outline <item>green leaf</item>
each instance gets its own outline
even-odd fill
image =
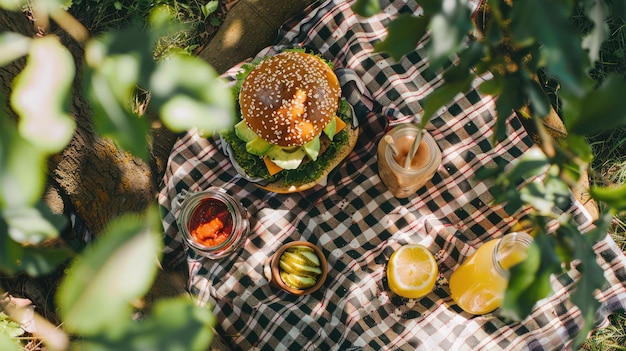
[[[24,247],[20,258],[19,271],[25,272],[30,276],[36,277],[45,275],[51,273],[57,269],[59,265],[65,262],[74,256],[74,252],[67,248],[62,247],[54,248],[50,248],[42,246],[38,246],[36,247]]]
[[[616,212],[622,211],[626,210],[626,184],[620,184],[622,185],[610,186],[611,187],[591,186],[590,191],[591,196],[594,200],[603,202]]]
[[[42,246],[23,246],[12,239],[9,235],[9,228],[3,217],[0,216],[0,271],[12,274],[24,272],[31,276],[41,276],[52,272],[59,267],[58,265],[73,256],[73,252],[69,249],[63,247],[53,248]]]
[[[34,205],[41,198],[45,183],[45,172],[46,168],[44,152],[36,148],[30,143],[22,138],[18,133],[15,124],[9,118],[7,113],[0,113],[0,208],[17,208]],[[1,105],[0,109],[4,110]]]
[[[397,62],[406,54],[416,49],[417,44],[422,37],[426,34],[428,26],[428,18],[423,16],[419,17],[405,13],[400,15],[389,24],[387,37],[382,41],[375,44],[374,49],[378,52],[386,52],[390,54]]]
[[[567,206],[570,202],[570,193],[568,185],[560,177],[560,167],[553,165],[546,169],[549,171],[543,176],[543,182],[534,181],[522,186],[523,187],[519,190],[521,199],[526,203],[531,205],[536,212],[542,215],[549,217],[555,207],[560,208]],[[523,176],[534,174],[540,174],[540,170],[546,170],[545,166],[547,162],[542,166],[540,161],[539,163],[529,165],[531,171]],[[511,181],[516,181],[516,178],[512,178]]]
[[[439,109],[451,101],[456,95],[469,91],[473,77],[470,75],[463,80],[443,84],[430,93],[423,99],[420,102],[424,109],[422,118],[421,119],[421,126],[425,125],[435,114]]]
[[[192,299],[185,297],[159,301],[155,306],[151,314],[146,322],[146,328],[159,342],[154,344],[155,348],[161,348],[169,350],[206,350],[213,338],[213,328],[216,324],[216,319],[208,306],[197,306]]]
[[[554,200],[552,197],[546,196],[547,191],[544,185],[540,183],[533,182],[528,184],[520,189],[520,194],[522,201],[526,203],[531,205],[535,210],[542,214],[546,215],[550,213],[554,206]]]
[[[442,9],[434,14],[431,19],[429,25],[431,36],[428,44],[430,65],[437,67],[447,61],[451,56],[459,51],[465,44],[468,33],[472,28],[470,4],[468,0],[451,0],[442,3]]]
[[[182,132],[195,127],[202,131],[210,133],[229,129],[233,127],[235,121],[234,104],[231,93],[225,82],[218,75],[213,68],[204,61],[196,57],[190,56],[175,56],[158,65],[151,79],[152,100],[153,108],[160,110],[163,123],[171,130],[177,132]]]
[[[35,245],[39,244],[44,240],[58,237],[61,229],[65,227],[67,222],[64,216],[53,214],[45,203],[41,202],[34,207],[13,207],[5,209],[0,212],[5,219],[9,227],[9,236],[18,243]]]
[[[504,140],[507,136],[506,125],[506,121],[513,112],[514,110],[518,110],[524,105],[525,101],[519,88],[520,85],[519,76],[509,75],[504,77],[502,84],[502,91],[496,100],[496,110],[497,114],[496,119],[496,123],[494,127],[494,132],[493,141],[496,142]]]
[[[530,315],[532,309],[536,302],[548,296],[552,291],[550,280],[552,274],[558,271],[560,263],[554,254],[554,246],[550,239],[543,234],[538,234],[529,248],[528,255],[526,260],[510,269],[510,277],[508,287],[499,314],[503,317],[515,321],[519,321]]]
[[[595,225],[593,229],[588,232],[584,234],[591,244],[594,245],[598,242],[606,238],[608,234],[609,229],[613,222],[613,216],[610,212],[606,212],[601,214],[598,219],[594,223]]]
[[[112,139],[123,149],[145,160],[148,156],[147,144],[146,137],[149,127],[147,120],[139,117],[134,112],[130,110],[130,99],[126,104],[116,97],[114,91],[115,83],[111,83],[104,74],[94,73],[90,79],[88,93],[94,113],[94,124],[99,134]]]
[[[20,270],[19,264],[23,249],[23,248],[8,236],[8,226],[2,217],[0,217],[0,271],[6,273],[13,274]]]
[[[572,302],[580,309],[581,313],[585,320],[585,324],[574,341],[576,345],[582,343],[585,339],[589,331],[593,328],[595,313],[601,304],[595,298],[594,293],[598,290],[603,288],[607,283],[604,277],[604,270],[597,264],[595,251],[593,250],[592,243],[587,236],[580,233],[576,227],[569,223],[560,226],[557,230],[557,236],[565,236],[573,241],[574,254],[574,258],[580,261],[579,269],[581,274],[571,298]]]
[[[4,66],[24,56],[28,53],[30,49],[30,45],[33,39],[14,32],[4,32],[0,34],[0,49],[3,54],[1,55],[0,60],[0,66]]]
[[[566,86],[578,95],[583,93],[582,86],[582,80],[587,68],[586,56],[581,47],[580,37],[576,29],[571,22],[572,7],[569,1],[526,0],[513,2],[511,14],[511,20],[510,24],[512,39],[517,45],[528,46],[536,42],[541,44],[541,54],[545,62],[545,66],[549,74],[558,77],[562,85]]]
[[[50,16],[52,12],[56,12],[62,10],[67,10],[72,3],[72,0],[46,0],[41,3],[41,5],[45,5],[46,6],[41,6],[41,10],[46,12],[44,12],[39,15],[44,16]]]
[[[9,11],[18,11],[22,9],[25,4],[25,1],[19,0],[0,0],[0,8],[2,8]]]
[[[584,136],[568,133],[566,140],[566,145],[568,145],[568,149],[573,152],[579,158],[583,161],[587,163],[592,162],[593,158],[593,153],[590,145],[587,140]]]
[[[609,36],[610,34],[609,26],[607,22],[607,18],[609,15],[609,10],[604,0],[599,0],[595,1],[589,1],[585,2],[585,13],[589,19],[593,22],[593,26],[588,34],[583,38],[582,47],[588,50],[589,59],[593,63],[599,59],[601,46]]]
[[[605,80],[600,87],[596,90],[591,91],[582,98],[579,104],[580,110],[577,116],[566,115],[565,120],[568,130],[573,133],[583,135],[592,135],[604,131],[611,130],[626,123],[626,99],[624,99],[623,92],[626,91],[626,81],[620,76],[616,74],[610,74]]]
[[[149,128],[149,122],[144,118],[140,118],[135,110],[133,105],[138,87],[144,87],[148,84],[150,75],[155,66],[153,55],[151,35],[143,30],[134,26],[119,32],[109,32],[103,37],[90,40],[86,46],[85,53],[85,60],[90,69],[86,77],[87,96],[90,100],[94,115],[94,124],[99,134],[112,139],[123,149],[145,160],[149,157],[146,138]]]
[[[471,45],[459,53],[459,60],[457,64],[452,66],[445,71],[443,75],[446,84],[459,81],[465,81],[468,79],[474,79],[475,75],[472,68],[480,61],[484,54],[484,46],[478,42],[473,42]]]
[[[514,164],[506,176],[510,179],[510,184],[517,184],[523,180],[526,179],[526,180],[543,173],[546,171],[549,165],[549,160],[543,152],[537,148],[532,148],[522,155]]]
[[[211,17],[209,21],[210,24],[215,27],[219,27],[220,26],[222,22],[221,21],[218,17]],[[198,46],[193,46],[187,51],[192,51]]]
[[[0,331],[5,332],[3,333],[11,338],[16,338],[25,334],[25,331],[21,328],[20,324],[14,321],[5,313],[0,311]]]
[[[351,8],[355,14],[365,17],[370,17],[375,15],[381,12],[381,8],[379,0],[357,0],[351,7]]]
[[[177,297],[157,301],[151,313],[144,318],[129,325],[125,334],[118,338],[110,338],[99,336],[85,338],[79,342],[82,351],[94,351],[123,350],[127,351],[160,350],[201,351],[208,350],[214,335],[213,327],[216,323],[215,317],[209,308],[195,305],[189,297]]]
[[[201,7],[202,12],[205,17],[207,17],[212,14],[217,10],[219,5],[219,1],[217,0],[210,0],[212,1],[208,1],[205,5]]]
[[[24,349],[21,346],[16,340],[11,338],[7,333],[1,332],[0,333],[0,349],[6,351],[20,351]]]
[[[494,75],[491,79],[481,82],[478,88],[479,92],[486,95],[496,96],[500,94],[503,88],[503,81],[500,75]]]
[[[73,58],[69,51],[54,37],[50,36],[37,39],[32,41],[26,66],[15,79],[11,99],[11,105],[20,117],[18,128],[21,136],[43,152],[54,153],[61,151],[69,142],[73,136],[76,125],[74,120],[69,113],[69,94],[74,81],[75,67]]]
[[[534,114],[540,117],[546,117],[550,113],[551,109],[551,105],[549,100],[547,96],[540,86],[535,80],[529,79],[525,86],[529,101],[530,106]]]
[[[76,334],[84,336],[102,334],[113,336],[122,335],[130,324],[132,311],[130,302],[142,296],[147,292],[153,281],[157,270],[157,262],[161,247],[161,240],[159,234],[151,230],[146,224],[146,219],[132,215],[126,215],[111,222],[101,237],[84,251],[80,257],[73,261],[66,277],[61,283],[56,297],[60,313],[64,321],[64,327]]]

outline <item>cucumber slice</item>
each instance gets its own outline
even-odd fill
[[[303,159],[306,155],[306,153],[301,147],[285,148],[275,145],[269,149],[266,154],[275,164],[284,169],[296,169],[301,163]]]
[[[282,270],[288,273],[309,277],[316,277],[322,273],[320,266],[310,266],[306,264],[302,264],[295,261],[283,255],[279,261],[279,265]]]
[[[314,252],[306,251],[302,251],[298,253],[300,256],[305,258],[307,266],[308,265],[310,265],[318,267],[322,264],[321,263],[319,257]]]
[[[301,251],[296,253],[285,251],[282,256],[280,260],[285,260],[290,262],[294,262],[302,265],[306,265],[314,267],[320,267],[320,261],[316,254],[308,251]]]
[[[316,281],[314,278],[306,277],[302,277],[297,275],[284,272],[280,272],[280,276],[284,283],[296,289],[305,289],[315,285]]]
[[[316,136],[316,137],[302,146],[306,153],[309,157],[311,160],[316,161],[319,154],[320,148],[320,143],[319,136]]]
[[[251,154],[253,154],[259,156],[263,156],[274,146],[260,137],[257,136],[252,140],[246,143],[246,151]]]
[[[251,129],[248,126],[244,120],[239,121],[234,127],[237,137],[247,143],[253,140],[258,137],[256,133]]]
[[[332,141],[336,133],[337,126],[336,119],[333,117],[331,120],[331,122],[327,124],[323,131],[328,137],[331,141]]]

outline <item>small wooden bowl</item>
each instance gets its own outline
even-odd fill
[[[328,272],[328,266],[327,261],[322,251],[316,246],[308,242],[302,241],[294,241],[283,245],[275,252],[270,261],[271,279],[271,283],[281,289],[293,295],[305,295],[310,294],[320,289],[325,282]],[[280,276],[279,260],[285,250],[293,246],[297,246],[298,245],[306,246],[313,249],[320,260],[320,267],[322,272],[318,277],[315,285],[307,289],[295,289],[285,284]]]

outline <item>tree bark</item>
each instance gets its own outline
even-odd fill
[[[80,45],[62,31],[54,33],[69,50],[75,59],[77,71],[70,107],[77,124],[75,135],[68,146],[61,152],[51,157],[48,163],[50,186],[46,194],[53,194],[47,199],[51,208],[58,213],[73,211],[82,219],[89,230],[97,236],[110,220],[123,213],[142,212],[153,201],[169,150],[175,137],[160,128],[152,145],[158,145],[152,158],[151,162],[147,163],[121,150],[109,139],[100,137],[93,129],[91,121],[92,115],[90,108],[83,96],[80,70],[83,59],[83,51]],[[32,37],[37,33],[32,23],[23,13],[0,11],[0,28],[4,31],[13,31]],[[24,68],[25,60],[21,59],[0,70],[0,78],[3,95],[7,105],[13,79]]]

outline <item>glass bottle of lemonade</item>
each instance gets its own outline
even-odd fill
[[[451,275],[449,285],[452,299],[465,311],[477,315],[491,312],[501,306],[508,283],[509,273],[508,269],[526,259],[528,248],[532,242],[533,238],[525,232],[516,232],[505,235],[501,238],[488,241],[482,245],[471,255]]]

